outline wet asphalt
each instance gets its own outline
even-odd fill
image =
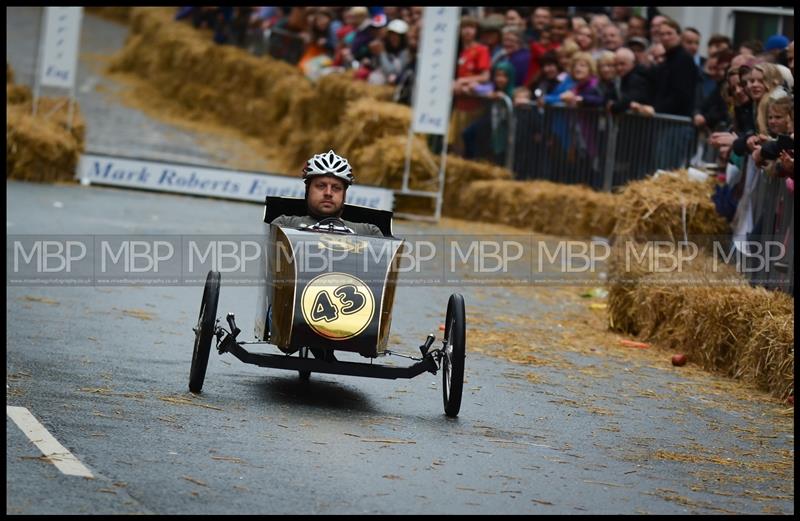
[[[568,351],[557,354],[569,364],[520,365],[470,351],[470,331],[491,330],[510,312],[530,318],[577,311],[574,306],[532,290],[524,296],[501,287],[401,286],[397,291],[392,328],[392,348],[408,354],[443,322],[448,295],[459,290],[467,299],[467,363],[463,406],[457,420],[443,415],[440,376],[425,374],[411,380],[386,380],[315,374],[304,384],[294,372],[259,368],[212,352],[203,393],[196,397],[187,391],[194,327],[202,293],[201,286],[20,286],[7,284],[7,405],[26,407],[68,449],[94,473],[94,480],[65,476],[47,461],[11,420],[7,420],[7,514],[236,513],[385,514],[623,514],[794,513],[794,432],[782,409],[763,397],[751,400],[711,392],[722,380],[709,375],[703,386],[673,369],[636,364],[624,357]],[[117,235],[147,236],[261,234],[262,209],[259,205],[76,185],[49,186],[7,181],[7,236]],[[106,81],[88,59],[81,60],[77,93],[87,124],[87,147],[91,151],[213,164],[220,159],[198,146],[198,136],[152,120],[95,92]],[[7,56],[20,82],[31,84],[39,9],[7,8]],[[245,337],[251,336],[257,289],[227,284],[223,276],[218,316],[233,310]],[[106,55],[123,44],[125,27],[88,15],[84,19],[81,49]],[[398,222],[396,234],[448,233],[447,227]],[[608,377],[585,377],[601,366]],[[14,248],[7,238],[7,273]],[[379,362],[406,365],[407,360],[391,358]]]
[[[94,480],[64,476],[40,455],[11,420],[7,421],[7,513],[610,513],[793,513],[793,484],[768,471],[753,472],[756,464],[793,449],[794,433],[760,420],[776,412],[768,401],[753,402],[733,411],[715,406],[713,394],[674,392],[683,379],[678,372],[633,366],[621,358],[596,358],[577,353],[563,353],[576,368],[611,363],[615,378],[579,379],[568,369],[553,365],[523,366],[469,351],[470,316],[490,317],[503,311],[485,288],[463,287],[468,313],[468,352],[464,400],[457,420],[443,415],[440,378],[427,373],[411,380],[386,380],[315,374],[304,384],[295,372],[260,368],[212,352],[203,393],[195,398],[187,389],[193,333],[203,287],[159,286],[36,287],[7,285],[7,404],[27,407],[46,428],[96,475]],[[261,210],[259,205],[76,185],[48,186],[8,181],[7,232],[11,238],[28,234],[144,234],[148,235],[260,233]],[[398,351],[409,353],[442,322],[451,287],[399,287],[391,332]],[[684,454],[687,442],[748,452],[753,464],[670,462],[656,456],[661,449]],[[256,287],[226,286],[223,278],[218,316],[233,310],[244,336],[252,332]],[[561,304],[538,299],[533,291],[528,299],[504,295],[531,316],[560,309]],[[443,229],[398,222],[397,235]],[[672,397],[672,407],[653,401],[642,389]],[[736,433],[744,428],[758,431],[750,447]],[[709,488],[709,476],[729,479]],[[405,359],[378,359],[405,366]]]

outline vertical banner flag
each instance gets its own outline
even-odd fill
[[[459,7],[425,7],[422,22],[423,26],[418,57],[419,60],[414,90],[413,131],[417,133],[444,135],[448,128],[452,95],[452,85],[454,76],[459,25]]]
[[[42,36],[40,67],[40,85],[72,89],[74,85],[76,77],[82,13],[82,7],[45,7],[46,11],[44,29]]]

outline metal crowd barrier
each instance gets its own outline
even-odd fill
[[[513,169],[513,163],[515,144],[515,121],[513,105],[511,99],[501,92],[499,98],[491,98],[483,96],[461,96],[481,102],[480,107],[471,112],[474,118],[472,122],[461,130],[461,137],[464,143],[463,156],[467,159],[480,160]]]
[[[541,109],[532,104],[528,106],[518,106],[514,108],[515,132],[515,153],[512,168],[518,179],[541,179],[570,184],[584,184],[596,189],[608,191],[631,180],[640,179],[658,170],[686,167],[695,149],[696,133],[690,118],[660,114],[650,117],[634,114],[612,115],[602,109],[572,108],[561,105],[552,105]]]

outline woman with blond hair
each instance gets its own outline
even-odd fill
[[[600,165],[597,161],[598,155],[597,136],[598,132],[596,111],[557,109],[550,119],[550,131],[556,138],[567,158],[567,163],[589,165],[596,174]],[[598,79],[596,75],[596,65],[590,53],[577,52],[572,57],[569,69],[569,74],[556,88],[552,93],[536,101],[539,106],[562,103],[570,109],[600,107],[603,103],[603,96],[598,87]],[[585,182],[596,188],[600,186],[600,177],[593,175],[588,179],[575,177],[576,172],[566,173],[566,178],[554,179],[554,181]]]
[[[572,56],[568,70],[569,74],[556,88],[551,94],[543,97],[544,104],[553,104],[561,102],[572,107],[580,106],[585,107],[594,107],[602,105],[603,97],[598,88],[598,79],[596,75],[596,65],[590,54],[585,52],[577,52]]]
[[[598,79],[598,89],[606,100],[615,89],[617,81],[617,72],[615,66],[616,56],[614,52],[606,50],[602,50],[596,58],[597,63]]]
[[[755,65],[748,76],[744,78],[747,82],[747,89],[753,101],[757,104],[756,115],[757,128],[760,134],[768,135],[767,113],[767,109],[770,99],[778,99],[787,96],[788,92],[784,86],[784,78],[777,65],[769,63],[760,63]],[[754,92],[761,95],[757,97]]]

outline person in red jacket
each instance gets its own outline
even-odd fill
[[[540,35],[540,40],[531,43],[530,47],[531,53],[527,76],[524,83],[527,84],[531,82],[533,78],[537,77],[541,67],[540,61],[542,56],[549,51],[559,48],[568,34],[570,21],[567,15],[563,13],[558,13],[553,15],[553,19],[551,25],[545,28]]]
[[[476,18],[469,16],[465,16],[461,18],[459,54],[456,73],[456,78],[453,84],[454,102],[454,108],[451,119],[451,127],[448,134],[448,142],[454,148],[456,153],[463,153],[463,141],[461,137],[462,131],[481,116],[481,100],[473,97],[475,86],[489,81],[490,75],[491,58],[487,47],[479,43],[477,39],[477,33],[479,25]]]

